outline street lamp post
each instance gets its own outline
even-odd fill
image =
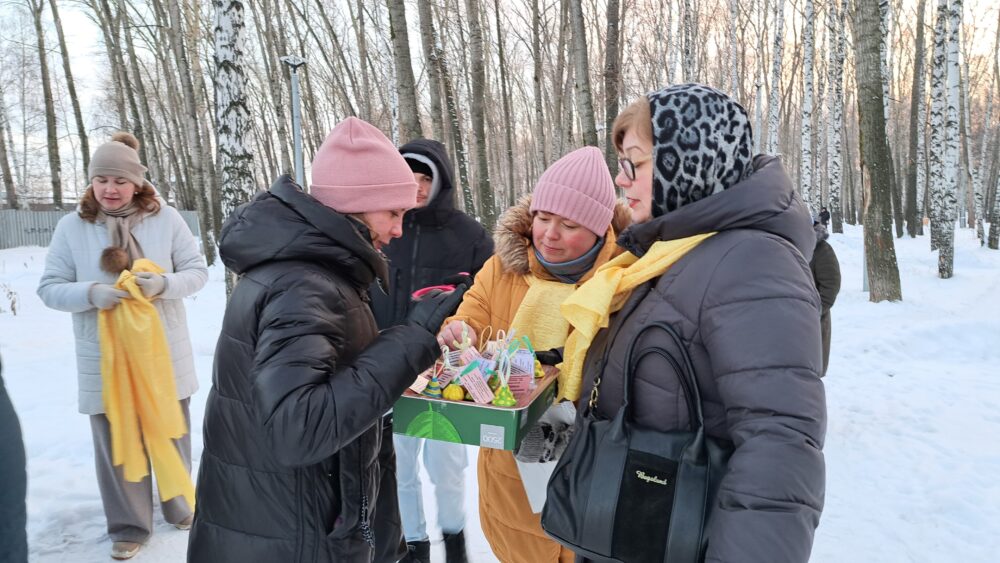
[[[293,134],[295,177],[296,182],[299,186],[308,191],[304,183],[304,166],[301,131],[300,98],[299,85],[298,68],[306,64],[306,59],[295,55],[288,55],[280,58],[282,62],[290,67],[291,77],[292,119]]]

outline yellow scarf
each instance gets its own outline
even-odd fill
[[[132,271],[124,270],[114,287],[127,291],[132,299],[124,298],[116,308],[98,312],[98,326],[101,355],[102,395],[111,435],[113,465],[123,465],[124,479],[136,483],[149,475],[147,455],[155,472],[161,499],[165,501],[182,495],[193,510],[195,505],[194,484],[172,440],[182,438],[188,431],[178,399],[168,343],[156,308],[144,295],[136,283],[133,271],[163,273],[164,269],[147,259],[138,259],[133,265]]]
[[[592,340],[599,330],[608,327],[610,315],[621,309],[635,287],[663,274],[670,266],[705,239],[716,233],[712,232],[676,240],[655,242],[641,259],[632,254],[625,253],[603,265],[591,279],[577,289],[561,306],[562,315],[573,328],[564,348],[564,360],[560,367],[560,384],[556,400],[567,399],[575,401],[580,397],[582,387],[583,363]]]
[[[564,346],[569,330],[569,323],[559,312],[559,306],[577,289],[575,284],[540,279],[528,273],[524,278],[529,287],[509,326],[516,331],[515,336],[527,336],[535,350],[542,351]]]

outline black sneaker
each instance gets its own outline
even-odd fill
[[[445,545],[446,557],[446,563],[467,563],[466,545],[463,530],[453,534],[444,533],[443,536]]]
[[[399,563],[430,563],[430,543],[428,539],[424,541],[407,542],[407,553]]]

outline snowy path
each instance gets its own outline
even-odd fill
[[[848,227],[847,233],[831,239],[841,261],[845,285],[833,310],[833,357],[826,382],[830,417],[825,450],[827,462],[827,505],[815,540],[813,562],[873,561],[888,562],[995,561],[1000,550],[1000,371],[1000,252],[978,248],[969,229],[957,232],[955,279],[936,279],[936,256],[927,250],[928,238],[896,240],[905,301],[895,304],[870,304],[861,289],[861,229]],[[70,315],[46,309],[33,293],[44,262],[44,248],[0,249],[0,282],[17,292],[19,314],[0,313],[0,352],[4,361],[4,378],[22,423],[29,461],[29,538],[32,562],[109,562],[102,508],[95,482],[89,426],[86,417],[77,414],[75,363]],[[186,303],[202,389],[192,400],[193,444],[196,460],[201,450],[201,420],[211,376],[212,356],[224,306],[221,270],[214,267],[208,287]],[[151,563],[184,561],[187,534],[174,529],[157,516],[153,538],[135,561]],[[468,534],[472,560],[481,563],[495,561],[479,529],[475,485],[475,450],[470,448]],[[424,491],[429,523],[433,521],[434,501],[429,489]],[[0,285],[0,309],[10,309]],[[444,560],[440,542],[432,548]],[[432,527],[431,538],[441,537]]]

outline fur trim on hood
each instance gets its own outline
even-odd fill
[[[504,271],[520,275],[528,274],[530,270],[529,251],[531,244],[531,235],[532,215],[530,208],[532,196],[529,194],[522,197],[500,217],[494,230],[495,254],[499,259]],[[604,243],[615,244],[615,237],[631,224],[630,210],[624,202],[617,200],[611,225],[614,232]]]

